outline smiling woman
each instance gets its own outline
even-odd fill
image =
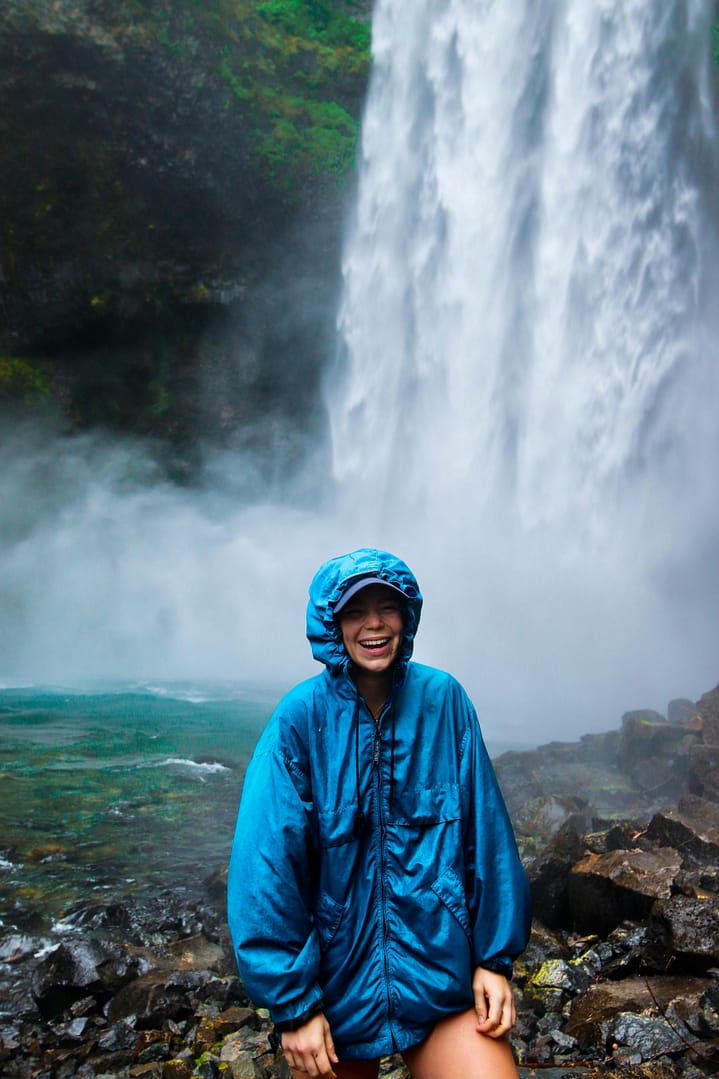
[[[335,608],[346,652],[354,667],[353,679],[373,716],[378,717],[389,694],[392,682],[392,669],[400,650],[404,622],[402,606],[396,589],[385,584],[368,583],[345,603],[340,602]]]
[[[461,686],[447,673],[410,661],[423,602],[415,577],[403,561],[383,550],[361,549],[324,563],[312,579],[307,615],[307,636],[324,673],[299,685],[281,701],[260,740],[246,775],[229,872],[228,911],[238,968],[255,1003],[269,1008],[294,1078],[376,1079],[380,1056],[402,1052],[416,1079],[515,1079],[517,1073],[506,1036],[516,1019],[509,980],[513,959],[524,949],[529,931],[529,893],[510,823],[471,703]]]

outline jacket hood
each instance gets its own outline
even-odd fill
[[[323,663],[333,675],[346,670],[350,663],[344,647],[340,627],[334,617],[334,608],[349,585],[365,577],[375,577],[401,590],[405,598],[405,621],[399,663],[404,667],[412,654],[414,641],[420,618],[422,599],[416,578],[404,562],[389,552],[371,548],[361,548],[348,554],[330,559],[319,568],[310,585],[307,613],[307,636],[315,659]]]

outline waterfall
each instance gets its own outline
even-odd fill
[[[639,0],[574,1],[553,5],[462,0],[379,0],[373,28],[375,69],[365,120],[357,217],[345,261],[345,293],[340,317],[343,368],[331,410],[337,479],[361,487],[367,475],[377,496],[379,475],[394,506],[399,486],[403,512],[426,511],[438,503],[501,504],[526,528],[580,514],[580,531],[603,532],[625,501],[641,497],[645,481],[662,486],[673,501],[682,491],[688,452],[693,458],[698,391],[716,386],[701,297],[715,252],[715,219],[710,246],[700,155],[717,142],[709,97],[711,4],[703,0],[652,7]]]
[[[334,468],[338,484],[378,530],[417,552],[445,606],[448,664],[473,631],[465,673],[500,666],[505,682],[556,683],[556,704],[570,696],[573,670],[586,689],[612,679],[627,697],[667,682],[657,669],[666,664],[679,680],[688,654],[703,654],[711,685],[719,672],[706,635],[717,637],[705,597],[717,584],[712,548],[719,526],[716,317],[711,308],[717,268],[717,125],[711,85],[711,0],[671,0],[657,7],[642,0],[572,0],[550,5],[490,0],[378,0],[373,23],[374,70],[364,121],[357,206],[345,257],[339,357],[329,385]],[[530,688],[518,707],[532,706]],[[455,616],[469,604],[471,618]]]

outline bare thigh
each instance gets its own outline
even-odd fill
[[[377,1079],[379,1067],[379,1060],[361,1060],[355,1061],[351,1060],[338,1063],[332,1067],[338,1079]],[[292,1070],[293,1079],[308,1079],[307,1073]]]
[[[403,1057],[412,1074],[413,1079],[519,1079],[508,1038],[494,1039],[479,1033],[476,1028],[476,1014],[473,1008],[438,1022],[429,1036],[421,1043],[404,1052]]]

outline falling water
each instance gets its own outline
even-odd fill
[[[677,0],[658,6],[639,0],[572,0],[550,5],[469,0],[378,0],[373,24],[374,72],[365,119],[357,209],[344,263],[345,289],[339,320],[342,346],[331,389],[335,476],[376,526],[416,550],[445,606],[447,663],[457,654],[470,677],[501,670],[506,702],[517,679],[527,684],[516,705],[526,708],[552,684],[559,710],[612,679],[629,706],[635,693],[656,691],[700,668],[716,682],[716,617],[709,613],[717,578],[710,552],[718,531],[716,318],[709,305],[717,271],[717,91],[711,87],[711,1]]]

